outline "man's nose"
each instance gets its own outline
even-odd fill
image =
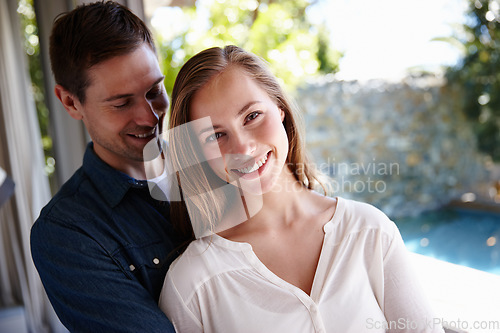
[[[155,110],[155,109],[150,101],[145,100],[141,104],[138,109],[136,114],[135,121],[137,125],[144,126],[148,126],[153,127],[157,125],[159,118],[163,112],[161,113]]]

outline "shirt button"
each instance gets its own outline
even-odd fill
[[[131,264],[130,266],[129,264],[129,267],[130,271],[134,271],[135,270],[135,266]]]
[[[158,258],[154,258],[153,261],[154,264],[157,265],[161,262],[160,261]]]

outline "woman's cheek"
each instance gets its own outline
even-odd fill
[[[208,164],[212,170],[217,176],[223,180],[226,180],[227,176],[226,177],[225,164],[223,159],[220,154],[210,157],[212,158],[207,158]]]

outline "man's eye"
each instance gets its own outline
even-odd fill
[[[120,104],[114,105],[113,106],[114,108],[121,109],[127,107],[129,105],[129,101],[126,101]]]
[[[218,132],[219,133],[215,133],[209,136],[205,139],[205,142],[208,143],[216,141],[222,136],[222,133]]]
[[[163,91],[160,86],[149,91],[146,96],[150,99],[153,99],[157,97],[163,93]]]

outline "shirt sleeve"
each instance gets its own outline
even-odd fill
[[[159,304],[160,309],[164,311],[168,318],[170,318],[177,332],[188,332],[192,333],[203,332],[203,326],[198,317],[189,309],[188,305],[179,292],[174,283],[174,279],[172,277],[172,271],[168,271],[162,291],[160,295]]]
[[[438,323],[426,295],[417,278],[410,263],[407,251],[398,229],[394,223],[394,232],[392,241],[386,254],[384,260],[384,312],[389,328],[388,332],[437,332],[444,333],[442,326]]]
[[[146,289],[138,281],[126,276],[110,254],[88,235],[81,231],[72,229],[53,221],[39,219],[32,228],[31,235],[31,246],[32,256],[48,296],[55,311],[62,323],[72,332],[174,332],[173,326]]]

